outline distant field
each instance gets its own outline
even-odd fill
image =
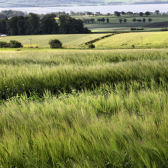
[[[37,45],[42,48],[46,48],[50,46],[48,44],[51,39],[58,39],[63,43],[63,47],[68,48],[78,48],[82,47],[83,44],[87,42],[103,36],[107,34],[75,34],[70,34],[68,35],[37,35],[19,36],[14,36],[2,37],[1,36],[0,41],[7,41],[7,42],[11,40],[17,40],[21,42],[21,43],[25,45],[29,45],[32,44]]]
[[[135,48],[167,48],[168,46],[168,32],[140,32],[138,33],[126,33],[114,35],[110,37],[106,38],[95,43],[97,49],[98,48],[119,48],[132,48],[134,44]]]
[[[90,24],[85,24],[86,27],[88,27],[92,32],[113,32],[113,31],[116,31],[114,29],[118,28],[117,29],[123,28],[122,29],[125,29],[124,31],[130,31],[130,29],[131,27],[148,27],[148,25],[152,25],[150,26],[151,28],[157,28],[158,27],[157,24],[153,24],[153,23],[163,23],[164,25],[163,27],[167,27],[168,26],[168,24],[166,23],[164,24],[164,22],[167,22],[168,21],[168,15],[151,15],[152,16],[146,17],[146,16],[143,16],[141,17],[137,15],[137,16],[135,15],[135,16],[128,16],[129,15],[121,16],[121,17],[116,17],[116,16],[82,16],[81,17],[80,16],[75,18],[79,18],[83,20],[85,20],[85,19],[95,19],[95,21],[94,24],[92,24],[90,23]],[[146,20],[145,22],[141,21],[141,22],[136,21],[136,22],[133,22],[133,19],[141,19],[142,20],[144,17]],[[100,23],[96,20],[100,18],[105,18],[105,22],[104,23]],[[119,23],[119,19],[127,19],[127,22],[125,23],[123,22],[122,23]],[[106,19],[109,18],[109,23],[106,22]],[[149,31],[149,29],[148,28],[145,28],[145,30],[144,31]],[[149,18],[151,18],[152,20],[151,22],[148,21]],[[152,29],[152,31],[157,31],[157,29]],[[165,26],[165,24],[167,25],[167,26]],[[159,26],[162,27],[162,26]]]
[[[112,30],[126,32],[124,33],[113,35],[111,37],[107,37],[98,41],[94,43],[97,49],[124,49],[133,48],[133,46],[136,48],[167,48],[168,46],[168,32],[160,32],[156,28],[155,31],[158,31],[158,32],[153,32],[154,30],[150,28],[146,30],[151,31],[152,32],[134,32],[128,33],[127,34],[128,28],[116,28]],[[31,45],[36,45],[40,48],[49,48],[48,42],[52,39],[58,39],[63,43],[63,47],[66,48],[86,48],[85,43],[101,37],[103,37],[109,33],[101,33],[99,34],[79,34],[71,35],[73,34],[67,35],[41,35],[21,36],[12,36],[4,37],[0,38],[0,41],[5,41],[16,40],[20,41],[23,45],[28,45],[33,44]]]
[[[130,28],[131,27],[109,27],[103,26],[105,27],[99,27],[101,28],[96,27],[90,28],[93,33],[96,33],[94,32],[99,33],[106,33],[119,32],[123,32],[121,33],[126,32],[132,32]],[[148,28],[148,27],[146,28],[145,26],[144,30],[137,30],[133,32],[154,32],[161,31],[161,28]]]
[[[148,18],[152,18],[152,22],[163,22],[168,20],[168,15],[152,15],[148,16],[148,17],[144,15],[144,16],[141,17],[137,15],[134,16],[130,15],[131,16],[127,15],[124,15],[119,17],[115,16],[105,16],[101,15],[103,16],[74,16],[75,18],[84,20],[85,19],[90,19],[94,18],[96,22],[98,20],[96,19],[103,18],[109,18],[109,22],[112,23],[121,25],[119,24],[119,20],[120,18],[125,19],[125,18],[127,19],[127,23],[130,23],[132,24],[139,23],[137,22],[134,23],[132,20],[134,19],[132,18],[141,19],[145,18],[146,20],[145,24],[149,24],[148,19]],[[123,24],[125,24],[124,22]]]

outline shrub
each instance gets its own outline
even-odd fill
[[[132,46],[133,50],[135,47],[134,43]]]
[[[5,42],[2,42],[1,40],[0,44],[0,48],[8,48],[9,47],[9,43]]]
[[[15,40],[11,40],[9,44],[9,47],[12,48],[22,48],[23,46],[21,43]]]
[[[134,27],[130,28],[131,31],[144,30],[144,28],[135,28]]]
[[[96,47],[95,46],[94,44],[90,44],[89,43],[88,48],[92,49]]]
[[[129,29],[131,29],[131,31],[133,31],[137,30],[137,29],[133,27]]]
[[[161,31],[168,31],[168,28],[162,28]]]
[[[62,44],[59,40],[55,39],[53,40],[52,40],[49,42],[50,48],[62,48]]]

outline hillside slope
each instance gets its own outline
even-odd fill
[[[86,1],[82,0],[10,0],[6,1],[4,0],[0,0],[0,7],[23,7],[30,6],[28,7],[35,6],[53,6],[70,5],[92,5],[109,4],[120,4],[137,3],[168,3],[168,0],[146,0],[148,1],[142,0],[84,0]]]

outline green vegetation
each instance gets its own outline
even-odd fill
[[[47,14],[42,16],[38,16],[40,15],[29,13],[31,14],[29,14],[25,16],[17,16],[9,18],[5,17],[4,19],[0,19],[0,33],[11,35],[28,35],[47,34],[81,34],[90,33],[90,31],[86,28],[84,26],[82,20],[76,19],[71,17],[67,15],[63,15],[59,16],[59,19],[58,24],[55,18],[57,16],[54,14]]]
[[[55,39],[54,40],[50,40],[49,44],[50,46],[50,48],[62,48],[62,44],[59,40]]]
[[[0,48],[22,48],[23,46],[21,43],[15,40],[11,40],[9,43],[1,41],[0,42]]]
[[[135,48],[167,48],[168,46],[168,32],[143,32],[139,33],[128,33],[118,34],[101,40],[96,42],[95,44],[96,48],[126,48],[132,48],[132,44],[133,46],[134,44]]]
[[[70,168],[75,168],[79,167],[86,168],[101,167],[112,168],[163,168],[167,167],[168,161],[168,146],[167,142],[168,138],[168,131],[167,127],[168,115],[167,95],[168,69],[168,49],[151,49],[95,50],[69,50],[59,49],[55,50],[45,49],[1,49],[0,54],[0,144],[0,167],[5,168],[13,167],[22,168],[51,168],[55,167]]]

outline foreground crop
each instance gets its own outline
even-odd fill
[[[37,49],[32,52],[29,50],[18,51],[12,50],[7,50],[1,51],[0,60],[0,137],[0,167],[5,168],[52,168],[58,167],[75,168],[79,167],[86,168],[90,168],[94,167],[103,168],[166,168],[168,164],[168,102],[167,88],[168,76],[168,55],[166,49],[156,50],[116,50],[112,51],[66,50],[58,50],[54,51]]]

